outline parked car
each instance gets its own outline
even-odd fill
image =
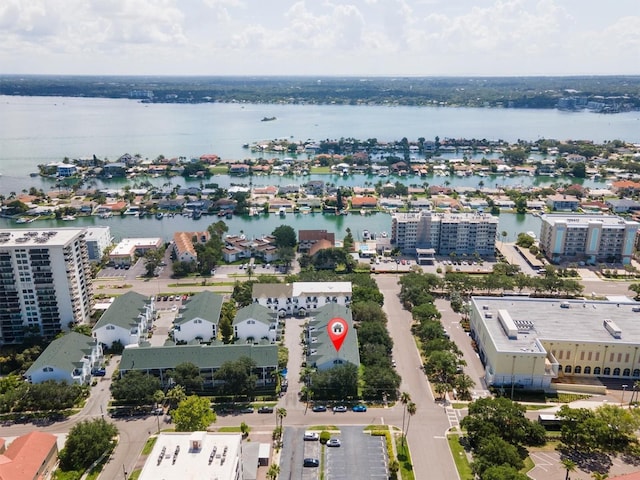
[[[347,407],[343,405],[333,406],[333,412],[338,412],[342,413],[343,412],[347,412]]]
[[[154,408],[151,413],[153,414],[151,415],[163,415],[164,413],[164,408],[162,407],[156,407],[158,408]]]
[[[319,460],[314,458],[305,458],[303,462],[303,466],[306,467],[319,467]]]
[[[106,369],[104,368],[94,368],[91,373],[93,377],[94,376],[99,376],[101,377],[106,375]]]
[[[319,434],[316,432],[315,432],[308,431],[304,433],[304,437],[303,437],[305,441],[315,441],[319,440]]]
[[[263,406],[258,409],[258,413],[264,414],[267,413],[272,413],[274,412],[274,408],[269,406]]]
[[[367,411],[367,407],[365,405],[359,404],[354,406],[353,405],[352,411],[355,412],[365,412]]]
[[[254,408],[250,406],[248,407],[242,408],[240,411],[240,413],[252,413],[254,412]]]
[[[341,445],[341,443],[339,439],[335,438],[331,438],[327,443],[326,446],[329,447],[340,447]]]
[[[312,409],[313,412],[326,412],[327,410],[326,406],[322,405],[315,405]]]

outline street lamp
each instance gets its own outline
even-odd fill
[[[624,404],[624,397],[626,389],[628,386],[627,384],[623,384],[622,386],[623,392],[622,390],[621,406]]]

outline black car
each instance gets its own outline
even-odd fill
[[[106,369],[104,368],[96,368],[91,371],[92,376],[105,376],[106,374]]]
[[[303,466],[306,467],[319,467],[319,460],[314,458],[305,458],[303,462]]]
[[[275,408],[267,406],[263,406],[258,409],[258,413],[265,414],[273,413]]]
[[[326,412],[327,410],[326,406],[322,405],[315,405],[312,409],[313,412]]]

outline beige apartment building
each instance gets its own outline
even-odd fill
[[[472,297],[471,330],[484,366],[486,383],[497,387],[514,385],[520,388],[539,389],[549,389],[552,382],[562,382],[563,378],[570,377],[572,383],[580,383],[581,378],[588,384],[596,377],[627,379],[632,382],[640,378],[640,304],[633,302],[620,303],[616,302],[575,300],[563,301],[555,299],[533,299],[521,297]]]
[[[598,262],[620,262],[624,264],[629,264],[634,250],[636,236],[640,223],[628,220],[612,215],[575,215],[549,214],[541,216],[542,222],[540,237],[540,248],[544,255],[553,262],[572,261],[583,261],[590,264]]]

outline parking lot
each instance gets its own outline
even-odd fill
[[[312,458],[321,460],[322,447],[319,441],[307,441],[303,439],[306,428],[285,427],[284,445],[281,457],[281,473],[280,478],[300,478],[304,480],[316,480],[320,478],[321,468],[323,468],[324,478],[328,480],[348,480],[358,478],[386,480],[388,476],[388,461],[386,453],[385,437],[374,437],[363,431],[363,426],[344,426],[339,428],[340,432],[332,432],[332,438],[338,438],[342,442],[340,447],[324,447],[324,462],[321,461],[321,467],[303,467],[303,458]]]

